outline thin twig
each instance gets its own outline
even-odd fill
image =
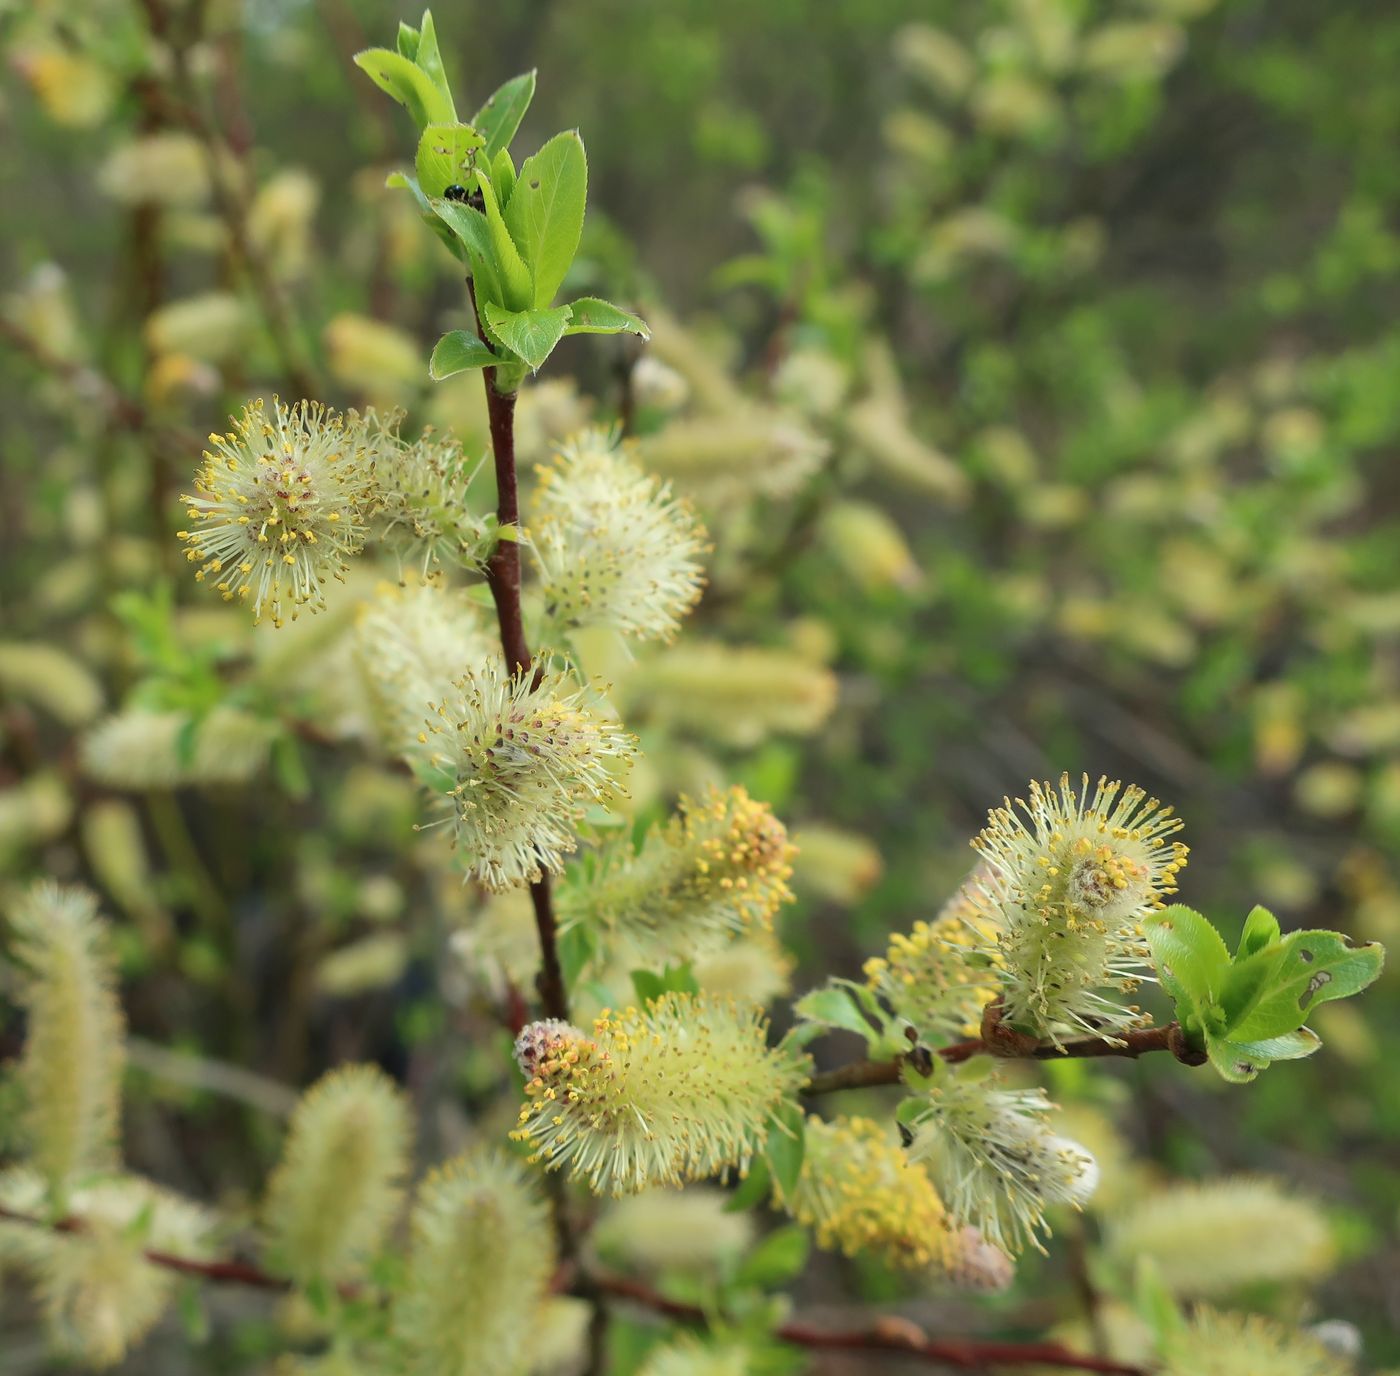
[[[1068,1042],[1058,1046],[1048,1043],[1036,1043],[1024,1049],[1009,1048],[994,1044],[983,1038],[970,1039],[939,1048],[932,1052],[948,1063],[960,1063],[978,1055],[994,1055],[1007,1059],[1029,1059],[1046,1060],[1094,1058],[1137,1058],[1155,1051],[1170,1051],[1182,1064],[1199,1065],[1206,1059],[1186,1045],[1178,1025],[1174,1022],[1163,1026],[1126,1032],[1120,1039],[1092,1038]],[[813,1096],[849,1089],[891,1085],[900,1082],[905,1057],[884,1061],[858,1061],[815,1074],[803,1089],[804,1095]]]
[[[284,1292],[291,1288],[289,1281],[264,1271],[253,1264],[230,1260],[202,1260],[176,1255],[156,1249],[143,1249],[144,1259],[150,1264],[166,1270],[215,1282],[232,1284],[269,1291]],[[23,1226],[76,1235],[87,1233],[87,1221],[75,1216],[67,1216],[51,1222],[0,1206],[0,1220]]]
[[[188,1087],[234,1100],[274,1117],[288,1118],[298,1103],[298,1094],[290,1087],[230,1063],[210,1058],[177,1052],[141,1038],[127,1037],[126,1048],[131,1065],[159,1080]]]
[[[171,60],[172,87],[177,104],[176,115],[200,144],[218,213],[229,236],[231,246],[246,275],[289,384],[303,398],[316,398],[320,389],[307,360],[286,296],[263,255],[255,248],[248,229],[248,202],[242,186],[234,184],[226,174],[217,133],[203,112],[200,95],[189,60],[190,34],[177,35],[161,0],[141,0],[151,36],[168,46]]]
[[[1141,1368],[1070,1351],[1056,1343],[1020,1343],[959,1337],[934,1339],[907,1321],[878,1320],[869,1326],[856,1329],[828,1329],[792,1321],[783,1323],[774,1330],[774,1336],[791,1344],[817,1349],[892,1353],[909,1358],[919,1358],[964,1370],[980,1370],[993,1366],[1038,1366],[1119,1376],[1144,1376]],[[703,1324],[708,1317],[702,1308],[666,1297],[642,1281],[626,1277],[593,1275],[587,1279],[593,1290],[613,1298],[634,1303],[676,1321]]]
[[[501,393],[496,386],[497,369],[484,368],[483,375],[497,488],[497,526],[501,534],[487,565],[487,581],[495,605],[503,649],[512,673],[523,675],[529,670],[532,658],[525,633],[521,600],[521,559],[517,535],[520,521],[518,479],[514,442],[515,393]],[[558,932],[548,874],[529,885],[541,951],[541,966],[536,984],[547,1016],[567,1021],[569,1014],[568,994],[558,951]],[[484,339],[473,283],[468,278],[468,290],[480,337]]]
[[[203,442],[191,432],[156,421],[139,398],[124,391],[107,376],[85,363],[56,354],[39,339],[10,318],[0,315],[0,337],[29,358],[38,368],[69,384],[86,399],[94,403],[117,428],[167,442],[173,448],[198,451]]]

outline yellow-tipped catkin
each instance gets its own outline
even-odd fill
[[[322,335],[332,376],[345,387],[366,396],[377,405],[407,405],[427,383],[428,377],[422,351],[413,337],[396,326],[358,314],[343,312],[333,317],[325,326]]]
[[[213,434],[196,479],[196,494],[182,497],[191,528],[177,533],[186,543],[186,559],[197,565],[196,580],[211,582],[226,600],[250,602],[257,622],[266,610],[276,626],[303,609],[323,610],[326,582],[345,578],[346,561],[363,547],[368,514],[378,501],[376,467],[383,441],[363,416],[337,414],[316,403],[300,402],[290,408],[276,401],[269,416],[260,400],[249,404],[226,435]]]
[[[822,518],[820,529],[822,541],[843,572],[865,593],[874,593],[890,588],[913,590],[922,583],[922,572],[899,526],[881,509],[868,503],[843,500],[833,505]]]
[[[103,192],[122,204],[154,203],[171,206],[196,206],[208,199],[210,182],[205,152],[193,135],[176,131],[162,131],[123,143],[110,153],[97,174],[97,183]]]
[[[396,754],[411,752],[431,713],[433,704],[444,701],[452,692],[454,681],[499,654],[499,642],[482,611],[456,590],[431,583],[408,588],[383,586],[361,612],[354,631],[354,657],[363,677],[383,746]]]
[[[907,486],[926,493],[953,507],[965,505],[970,493],[970,484],[965,474],[946,454],[920,439],[910,430],[899,410],[883,397],[871,397],[850,408],[845,417],[847,429],[852,439],[879,466],[893,478]]]
[[[652,1349],[636,1376],[752,1376],[752,1352],[746,1347],[730,1343],[707,1344],[688,1336]]]
[[[798,655],[778,649],[728,646],[717,642],[686,642],[638,665],[622,686],[628,703],[646,712],[657,722],[690,730],[736,746],[753,746],[772,734],[811,734],[821,727],[835,707],[838,687],[834,674]]]
[[[1314,1335],[1261,1316],[1219,1312],[1204,1306],[1196,1309],[1181,1329],[1162,1341],[1160,1354],[1166,1364],[1159,1368],[1160,1376],[1354,1376],[1354,1363],[1328,1350]]]
[[[1137,1009],[1125,1006],[1114,996],[1133,992],[1146,970],[1147,955],[1140,922],[1176,891],[1176,875],[1186,862],[1187,847],[1173,838],[1182,825],[1171,809],[1136,787],[1101,778],[1091,792],[1087,774],[1076,788],[1066,773],[1057,786],[1032,781],[1028,800],[1009,801],[990,812],[988,825],[973,842],[995,882],[972,885],[979,912],[970,929],[981,938],[985,922],[993,925],[994,937],[981,943],[985,954],[997,962],[1006,1017],[1016,1027],[1057,1042],[1075,1035],[1111,1035],[1142,1021]]]
[[[251,309],[243,299],[231,292],[204,293],[170,302],[148,317],[143,330],[146,343],[153,353],[215,363],[231,361],[245,353],[254,327],[254,317]]]
[[[894,49],[899,64],[907,71],[925,83],[938,95],[954,99],[966,94],[977,74],[977,63],[965,47],[944,31],[924,23],[909,23],[898,31]]]
[[[673,420],[661,431],[642,440],[639,451],[646,468],[674,482],[679,490],[690,494],[709,509],[761,497],[780,498],[791,496],[823,464],[830,446],[793,418],[752,408],[741,410],[722,416]]]
[[[878,847],[868,838],[853,832],[819,823],[809,823],[801,826],[792,836],[798,854],[794,863],[794,884],[801,891],[810,892],[831,902],[848,905],[856,902],[878,882],[883,870],[883,861]]]
[[[495,891],[521,886],[562,869],[564,855],[577,847],[575,827],[588,805],[612,805],[624,794],[619,779],[631,767],[636,740],[590,705],[562,670],[552,670],[545,658],[521,675],[509,675],[498,657],[468,671],[433,709],[412,755],[452,829],[452,841],[469,875]]]
[[[299,168],[284,168],[272,176],[258,191],[249,209],[248,220],[248,238],[264,256],[277,276],[285,278],[299,277],[305,272],[310,260],[312,223],[320,198],[320,187],[310,174]]]
[[[115,788],[142,789],[167,789],[189,784],[217,785],[246,783],[266,767],[272,746],[281,728],[275,723],[237,708],[218,706],[200,719],[189,741],[190,721],[184,714],[129,708],[105,719],[83,738],[80,753],[85,773],[92,779]]]
[[[148,1249],[197,1260],[212,1260],[215,1219],[200,1206],[137,1178],[110,1178],[74,1188],[66,1197],[67,1215],[81,1221],[81,1229],[66,1231],[0,1222],[0,1265],[9,1260],[28,1276],[56,1345],[85,1366],[107,1367],[121,1360],[156,1324],[172,1299],[180,1279],[174,1271],[147,1263],[142,1254]],[[43,1217],[47,1203],[44,1181],[32,1171],[17,1169],[0,1174],[0,1205],[29,1217]]]
[[[697,957],[692,964],[697,986],[714,994],[763,1005],[790,992],[796,962],[783,946],[776,932],[771,929],[760,928],[742,934],[721,948]]]
[[[711,1274],[747,1250],[754,1240],[755,1226],[752,1215],[726,1211],[730,1194],[713,1186],[692,1186],[680,1191],[665,1189],[649,1190],[611,1205],[592,1233],[593,1244],[605,1259],[645,1274],[672,1272]]]
[[[1048,1118],[1053,1107],[1042,1089],[1005,1090],[986,1078],[959,1075],[944,1068],[927,1091],[925,1107],[907,1124],[913,1131],[909,1159],[925,1162],[951,1214],[961,1223],[974,1225],[996,1249],[1014,1257],[1028,1244],[1044,1251],[1036,1233],[1049,1231],[1043,1216],[1047,1207],[1058,1204],[1082,1206],[1093,1193],[1098,1175],[1095,1159],[1083,1147],[1054,1131]]]
[[[1254,1283],[1311,1281],[1328,1273],[1336,1257],[1327,1217],[1313,1201],[1287,1193],[1278,1184],[1263,1178],[1235,1177],[1196,1183],[1178,1183],[1122,1206],[1108,1219],[1108,1248],[1130,1271],[1141,1258],[1150,1258],[1163,1283],[1175,1294],[1188,1297],[1220,1297]]]
[[[149,939],[168,934],[168,920],[161,911],[149,863],[139,815],[135,807],[125,800],[111,798],[92,803],[81,814],[81,829],[85,852],[93,872],[105,891],[120,908],[139,920],[154,919],[144,933]]]
[[[975,1033],[983,1009],[996,995],[999,988],[997,973],[989,958],[975,949],[979,941],[995,935],[993,923],[980,916],[971,887],[965,884],[932,922],[917,922],[909,934],[893,934],[885,955],[869,959],[864,965],[867,987],[882,997],[896,1015],[912,1024],[925,1042],[933,1045]],[[982,886],[995,884],[991,874],[983,872],[976,882]]]
[[[427,578],[442,569],[480,568],[493,547],[493,527],[486,516],[473,508],[471,488],[483,461],[469,461],[456,440],[428,429],[412,444],[398,442],[389,434],[393,422],[384,424],[384,452],[379,465],[380,506],[375,533],[387,543],[405,566],[416,566],[420,577]]]
[[[767,1022],[760,1009],[704,996],[672,992],[638,1008],[600,1015],[588,1033],[554,1020],[527,1025],[516,1041],[516,1056],[526,1077],[526,1097],[516,1134],[549,1169],[564,1169],[599,1194],[627,1195],[653,1185],[675,1185],[736,1169],[742,1173],[764,1141],[771,1113],[794,1094],[807,1077],[806,1059],[766,1045]]]
[[[544,595],[550,614],[565,626],[605,625],[642,639],[672,640],[682,620],[699,600],[704,581],[700,559],[707,549],[704,529],[687,503],[674,498],[668,484],[644,473],[612,432],[590,428],[562,446],[551,463],[540,468],[531,506],[531,540],[542,574]]]
[[[402,932],[392,931],[371,934],[329,953],[316,964],[314,981],[317,992],[330,997],[350,997],[372,990],[392,986],[399,980],[408,964],[410,950]]]
[[[593,1306],[587,1300],[567,1295],[548,1295],[538,1307],[530,1320],[523,1376],[577,1376],[586,1363]]]
[[[458,1158],[428,1178],[419,1188],[412,1213],[412,1236],[406,1276],[394,1309],[394,1326],[407,1360],[406,1370],[416,1376],[514,1376],[528,1353],[531,1329],[554,1268],[553,1235],[546,1202],[519,1164],[492,1153],[472,1152]]]
[[[892,1266],[909,1269],[944,1268],[951,1258],[951,1224],[934,1184],[923,1167],[912,1163],[892,1130],[862,1117],[843,1117],[830,1121],[808,1116],[803,1163],[791,1197],[774,1181],[774,1202],[804,1226],[812,1227],[819,1245],[852,1256],[865,1252]]]
[[[653,829],[637,852],[625,838],[601,852],[591,872],[577,872],[560,891],[559,913],[564,926],[585,926],[609,952],[620,949],[641,966],[662,965],[717,950],[737,934],[751,928],[768,928],[782,905],[793,898],[788,883],[794,851],[783,825],[768,807],[737,786],[722,792],[714,790],[698,801],[682,797],[677,815],[663,828]]]
[[[86,890],[41,882],[30,888],[10,915],[14,933],[13,958],[20,967],[19,998],[28,1015],[28,1032],[18,1074],[25,1094],[24,1129],[32,1163],[54,1192],[80,1174],[111,1168],[116,1162],[125,1025],[114,987],[114,971],[95,897]]]
[[[48,117],[64,127],[90,129],[103,123],[122,93],[122,82],[113,65],[94,56],[74,49],[68,39],[24,38],[17,35],[7,54],[10,64],[31,87]]]
[[[92,720],[103,707],[102,688],[87,667],[58,647],[40,643],[0,642],[0,692],[40,707],[66,726],[81,726]]]
[[[0,789],[0,857],[7,857],[11,852],[44,843],[62,834],[73,817],[74,803],[69,786],[58,769],[40,771],[26,777],[12,788]]]
[[[340,1280],[357,1274],[382,1241],[400,1205],[410,1143],[409,1113],[400,1090],[379,1070],[370,1066],[352,1066],[329,1073],[303,1097],[294,1115],[279,1164],[271,1179],[262,1213],[270,1259],[277,1269],[303,1285],[318,1280]]]

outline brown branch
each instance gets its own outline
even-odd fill
[[[155,1249],[143,1249],[143,1256],[149,1264],[166,1270],[215,1282],[234,1284],[267,1291],[286,1292],[292,1288],[289,1281],[266,1272],[253,1264],[230,1260],[207,1261],[176,1255]],[[67,1216],[51,1222],[0,1206],[0,1220],[29,1227],[71,1234],[82,1234],[88,1231],[87,1221],[75,1216]]]
[[[887,1318],[858,1329],[827,1329],[789,1320],[775,1328],[774,1336],[785,1342],[813,1349],[884,1352],[925,1359],[964,1370],[979,1370],[991,1366],[1038,1366],[1119,1376],[1144,1376],[1141,1368],[1098,1357],[1071,1352],[1057,1343],[1019,1343],[959,1337],[934,1339],[909,1321]],[[594,1275],[586,1279],[592,1292],[638,1305],[679,1322],[704,1324],[708,1317],[702,1308],[666,1297],[642,1281],[626,1277]]]
[[[95,403],[117,427],[130,432],[152,432],[155,427],[144,405],[137,399],[124,392],[108,378],[85,363],[56,354],[39,339],[10,318],[0,315],[0,337],[24,354],[40,369],[71,385]]]
[[[196,139],[201,148],[217,210],[227,232],[233,253],[246,275],[289,384],[303,398],[314,399],[319,393],[318,383],[306,359],[295,322],[281,286],[266,261],[253,245],[248,229],[248,204],[243,185],[232,183],[226,175],[218,134],[203,112],[200,94],[189,60],[189,50],[197,34],[176,34],[162,0],[141,0],[151,36],[168,47],[171,60],[172,87],[175,100],[173,113]]]
[[[495,605],[503,649],[512,673],[524,675],[533,660],[525,634],[521,598],[521,563],[518,536],[520,519],[518,479],[514,440],[515,393],[502,393],[496,388],[497,368],[484,368],[483,375],[497,489],[498,542],[487,564],[487,582]],[[547,1016],[567,1021],[569,1014],[568,994],[558,951],[558,932],[549,877],[544,875],[529,886],[541,951],[541,967],[535,984]],[[479,336],[485,341],[473,283],[469,277],[467,287]]]
[[[1193,1066],[1203,1064],[1206,1058],[1188,1046],[1178,1024],[1173,1022],[1163,1026],[1125,1032],[1121,1039],[1088,1038],[1057,1045],[1039,1042],[1020,1048],[984,1038],[974,1038],[939,1048],[934,1053],[950,1064],[960,1063],[978,1055],[993,1055],[1008,1059],[1029,1059],[1046,1060],[1094,1058],[1137,1058],[1155,1051],[1170,1051],[1181,1063]],[[899,1084],[905,1056],[886,1061],[856,1061],[813,1076],[801,1092],[813,1096],[849,1089]]]

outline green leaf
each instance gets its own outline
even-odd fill
[[[564,929],[560,934],[557,946],[566,986],[573,986],[595,954],[595,940],[586,925],[580,923]]]
[[[397,51],[408,60],[416,63],[416,59],[420,38],[419,31],[401,20],[399,24],[396,43]]]
[[[1146,939],[1162,985],[1177,1007],[1177,1017],[1184,1025],[1190,1020],[1198,1021],[1218,996],[1228,976],[1230,961],[1228,950],[1218,932],[1201,913],[1176,903],[1151,916],[1144,923]]]
[[[639,317],[599,298],[585,297],[570,303],[574,315],[565,334],[611,334],[630,332],[639,335],[644,339],[650,339],[650,330]]]
[[[192,1281],[187,1281],[178,1288],[176,1295],[176,1309],[188,1341],[196,1345],[202,1345],[208,1341],[210,1333],[210,1325],[203,1301],[203,1289]]]
[[[499,150],[491,161],[490,172],[491,180],[503,210],[507,207],[516,182],[516,174],[513,162],[508,150],[503,148]]]
[[[534,306],[546,307],[553,299],[575,257],[581,236],[586,204],[587,168],[583,144],[576,130],[557,134],[521,166],[505,220],[532,273]]]
[[[424,195],[429,198],[439,198],[449,186],[469,181],[474,164],[476,151],[482,147],[481,134],[466,124],[433,124],[424,129],[420,137],[416,158],[417,179]]]
[[[678,992],[688,994],[699,994],[699,987],[690,965],[686,963],[668,968],[660,974],[643,969],[633,970],[630,975],[634,990],[639,1000],[648,1003],[670,992]]]
[[[434,347],[429,363],[429,376],[435,381],[441,381],[467,370],[494,366],[499,360],[483,342],[468,331],[456,330],[443,335]]]
[[[478,169],[477,183],[482,193],[493,261],[504,296],[499,304],[512,311],[528,310],[532,302],[532,280],[530,270],[522,256],[518,242],[514,240],[499,207],[496,195],[487,175]]]
[[[802,1019],[828,1027],[838,1028],[853,1032],[868,1040],[875,1032],[870,1023],[854,1003],[845,989],[838,987],[827,987],[814,990],[803,996],[794,1006],[794,1012]]]
[[[1139,1257],[1135,1277],[1135,1306],[1139,1315],[1151,1331],[1159,1347],[1184,1328],[1184,1319],[1172,1294],[1166,1285],[1155,1262],[1149,1257]]]
[[[734,1283],[741,1288],[750,1287],[768,1290],[783,1286],[800,1274],[806,1264],[810,1248],[808,1236],[802,1228],[790,1224],[775,1229],[747,1256],[735,1272]]]
[[[771,1190],[771,1174],[764,1158],[760,1157],[753,1161],[747,1174],[724,1205],[724,1213],[746,1212],[766,1200]]]
[[[488,302],[483,311],[487,325],[504,346],[516,354],[533,369],[539,369],[562,337],[570,316],[570,309],[566,306],[546,310],[506,311]]]
[[[1247,917],[1236,954],[1236,960],[1261,950],[1277,941],[1280,936],[1280,926],[1273,914],[1261,906],[1256,905]]]
[[[1274,988],[1276,974],[1284,962],[1286,952],[1282,943],[1276,943],[1234,961],[1217,1002],[1220,1013],[1220,1025],[1216,1030],[1222,1035],[1233,1033],[1238,1024],[1249,1017],[1258,1002]],[[1292,1026],[1302,1025],[1303,1013],[1296,1009],[1297,1017]]]
[[[417,46],[413,58],[416,65],[429,77],[445,98],[449,107],[453,107],[452,120],[456,118],[450,89],[443,66],[431,10],[424,10]]]
[[[445,227],[457,249],[458,255],[468,261],[471,267],[479,306],[488,301],[502,304],[502,292],[492,252],[490,230],[485,214],[459,201],[433,200],[429,207],[439,223]]]
[[[1247,1042],[1231,1041],[1230,1045],[1242,1055],[1270,1061],[1300,1059],[1311,1055],[1322,1046],[1321,1038],[1309,1028],[1302,1027],[1293,1031],[1267,1039]]]
[[[1210,1061],[1220,1075],[1230,1083],[1248,1083],[1275,1060],[1292,1060],[1310,1055],[1321,1046],[1321,1039],[1308,1028],[1300,1028],[1282,1035],[1254,1041],[1244,1041],[1224,1037],[1208,1036],[1206,1040]]]
[[[1313,1008],[1320,1003],[1351,996],[1368,986],[1381,972],[1385,953],[1378,942],[1357,946],[1341,933],[1321,929],[1289,933],[1277,947],[1277,959],[1268,968],[1265,982],[1255,990],[1252,999],[1231,1020],[1227,1029],[1232,1040],[1247,1042],[1277,1037],[1300,1028]]]
[[[420,130],[432,124],[451,124],[456,122],[455,109],[451,100],[415,62],[392,50],[380,48],[372,48],[356,54],[354,61],[380,89],[407,108]]]
[[[805,1154],[805,1117],[798,1104],[787,1102],[774,1111],[764,1151],[764,1155],[775,1182],[785,1196],[791,1198],[795,1190]]]
[[[507,148],[514,136],[533,98],[536,84],[536,71],[532,69],[505,82],[492,94],[472,118],[471,123],[484,136],[487,158],[493,160],[498,152]]]
[[[303,754],[294,737],[288,733],[281,733],[272,742],[271,764],[273,773],[283,791],[291,798],[301,800],[310,796],[313,784]]]
[[[1268,1062],[1242,1052],[1227,1040],[1211,1035],[1206,1035],[1206,1048],[1210,1063],[1227,1083],[1242,1084],[1250,1082],[1267,1066]]]
[[[438,216],[433,205],[423,193],[416,177],[396,170],[386,178],[386,187],[408,190],[418,204],[420,212],[433,231],[455,256],[463,261],[467,261],[466,246]]]

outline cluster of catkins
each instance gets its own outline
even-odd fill
[[[892,1119],[807,1114],[797,1107],[812,1075],[804,1023],[774,1044],[764,1006],[774,990],[718,973],[738,951],[780,952],[774,920],[790,898],[795,847],[770,808],[738,786],[681,798],[672,817],[642,833],[598,820],[621,810],[637,747],[602,687],[582,679],[569,648],[572,632],[596,624],[635,638],[669,639],[700,593],[705,536],[694,515],[608,433],[585,430],[540,471],[523,529],[497,530],[470,508],[469,467],[451,441],[402,439],[392,420],[275,404],[270,414],[256,404],[207,452],[184,538],[198,577],[277,622],[318,605],[351,556],[375,539],[415,575],[365,607],[353,632],[353,652],[382,745],[414,768],[469,880],[493,896],[466,951],[511,967],[492,925],[526,887],[552,875],[559,932],[580,951],[574,1022],[553,1018],[525,1025],[514,1047],[525,1090],[513,1133],[519,1156],[478,1146],[423,1179],[412,1193],[408,1249],[373,1356],[405,1370],[506,1373],[530,1367],[541,1343],[579,1323],[575,1303],[549,1295],[558,1261],[536,1166],[559,1172],[596,1195],[653,1199],[652,1190],[762,1174],[772,1204],[811,1230],[820,1245],[978,1290],[1006,1286],[1018,1251],[1041,1244],[1048,1209],[1086,1205],[1101,1175],[1093,1155],[1059,1128],[1044,1090],[1006,1082],[989,1057],[954,1066],[935,1056],[908,1059],[905,1099]],[[1064,779],[991,811],[974,873],[937,917],[893,938],[861,983],[836,982],[889,1044],[933,1050],[990,1026],[1052,1046],[1081,1035],[1119,1037],[1142,1020],[1127,998],[1150,970],[1142,923],[1172,893],[1186,854],[1172,812],[1131,786]],[[73,891],[38,890],[16,922],[30,970],[28,1165],[0,1175],[0,1206],[32,1218],[58,1207],[85,1221],[70,1233],[0,1226],[0,1256],[33,1273],[56,1332],[89,1362],[113,1362],[155,1321],[172,1296],[171,1276],[148,1253],[216,1256],[221,1225],[204,1210],[121,1173],[116,1133],[122,1023],[92,902]],[[353,1067],[330,1076],[301,1101],[260,1215],[261,1253],[270,1271],[305,1289],[347,1291],[366,1282],[405,1202],[412,1127],[400,1092],[377,1071]],[[563,646],[513,673],[483,609],[452,578],[481,568],[498,539],[516,540],[534,555],[527,610]],[[689,1349],[658,1349],[655,1370],[685,1369]],[[1275,1341],[1251,1328],[1239,1341]]]
[[[593,975],[695,961],[770,929],[788,891],[793,846],[773,813],[739,788],[682,801],[673,820],[642,838],[596,836],[584,863],[564,870],[587,812],[618,808],[637,747],[597,685],[582,682],[568,659],[540,656],[527,674],[510,672],[477,605],[436,581],[384,598],[360,620],[357,652],[385,741],[414,766],[471,879],[499,894],[560,874],[559,925],[582,936]],[[256,405],[207,453],[185,538],[200,575],[280,622],[285,607],[318,606],[323,585],[371,537],[426,571],[480,568],[495,539],[520,540],[533,554],[540,622],[557,635],[598,623],[638,638],[670,638],[700,593],[704,533],[690,509],[607,433],[584,431],[539,471],[525,530],[494,531],[470,510],[461,452],[431,436],[410,445],[383,419],[276,405],[270,419]],[[1009,1028],[1057,1044],[1076,1034],[1117,1035],[1139,1019],[1120,999],[1146,972],[1141,917],[1162,903],[1186,857],[1171,810],[1116,782],[1077,787],[1032,784],[1029,801],[996,809],[976,842],[983,863],[937,921],[919,926],[867,967],[869,993],[929,1046],[973,1030],[993,999]],[[538,1161],[611,1195],[748,1170],[783,1105],[793,1103],[811,1068],[796,1043],[770,1047],[761,1006],[749,1000],[674,991],[636,1007],[602,1008],[588,1028],[552,1021],[527,1026],[516,1046],[527,1092],[515,1135]],[[831,1244],[986,1282],[1009,1275],[1008,1256],[1038,1241],[1047,1206],[1084,1203],[1097,1179],[1092,1155],[1054,1130],[1045,1093],[937,1066],[895,1132],[862,1119],[810,1120],[803,1173],[774,1199]]]

